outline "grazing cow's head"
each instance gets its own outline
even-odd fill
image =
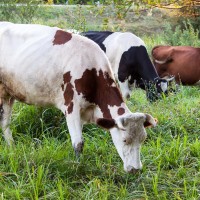
[[[123,53],[120,61],[119,66],[118,74],[119,82],[123,97],[127,98],[130,97],[131,92],[134,87],[136,86],[146,90],[147,94],[147,99],[151,101],[154,101],[162,96],[162,93],[167,94],[168,90],[168,84],[171,79],[170,80],[164,79],[159,78],[159,77],[156,70],[149,57],[146,49],[145,46],[141,45],[142,46],[136,46],[132,47],[127,51]]]
[[[164,79],[158,78],[156,79],[152,82],[145,83],[145,87],[147,99],[151,102],[152,102],[162,97],[162,95],[168,95],[170,89],[171,91],[172,87],[170,86],[174,80],[174,77],[170,77],[172,78]]]
[[[162,97],[163,93],[165,95],[167,95],[168,92],[167,87],[168,89],[168,84],[167,80],[163,79],[158,79],[153,82],[149,82],[145,84],[146,95],[148,100],[151,102],[152,102]]]
[[[106,119],[102,118],[97,120],[97,124],[101,126],[110,130],[114,144],[124,164],[124,171],[129,172],[133,173],[142,168],[142,164],[140,158],[140,148],[147,135],[145,129],[145,127],[150,126],[155,126],[157,122],[151,115],[142,113],[132,113],[121,116],[114,120],[112,119]]]

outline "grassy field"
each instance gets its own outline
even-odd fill
[[[194,199],[198,200],[200,196],[200,111],[199,113],[200,103],[199,88],[191,87],[181,87],[177,94],[151,104],[146,101],[144,92],[140,90],[136,90],[128,103],[129,108],[133,111],[147,112],[158,118],[159,122],[158,126],[152,129],[148,129],[148,137],[142,148],[142,155],[143,169],[139,174],[131,175],[124,172],[122,162],[119,157],[113,144],[109,133],[92,125],[84,126],[84,132],[85,146],[83,154],[79,162],[75,157],[66,126],[64,117],[56,109],[39,109],[32,106],[27,106],[17,103],[14,109],[11,127],[13,131],[16,144],[14,148],[8,148],[2,138],[0,142],[0,185],[1,199]]]
[[[84,151],[79,161],[75,156],[70,139],[64,117],[59,111],[53,108],[39,108],[22,104],[17,102],[14,107],[12,119],[11,127],[15,141],[15,147],[8,148],[2,136],[0,139],[0,200],[31,199],[64,200],[68,199],[99,200],[153,200],[157,199],[164,200],[200,200],[200,87],[186,87],[180,86],[180,91],[153,103],[147,102],[144,91],[137,89],[133,92],[131,98],[127,103],[128,106],[132,112],[143,112],[150,113],[159,120],[158,126],[147,130],[148,136],[142,147],[141,152],[143,167],[142,171],[137,174],[133,175],[125,173],[123,169],[122,162],[119,157],[108,132],[93,125],[88,125],[84,127],[83,134],[85,142]],[[159,33],[159,35],[149,36],[147,35],[143,37],[146,43],[149,52],[154,45],[167,42],[166,38]],[[44,11],[43,15],[48,19],[45,23],[42,18],[35,22],[58,26],[60,24],[63,29],[62,19],[55,17]],[[194,33],[190,29],[186,32],[191,39],[197,46],[199,41]],[[175,34],[170,33],[169,37],[173,39]],[[86,27],[93,27],[88,21]],[[189,41],[182,39],[182,43],[186,43]],[[53,16],[59,20],[54,21]],[[183,37],[180,34],[179,39]]]

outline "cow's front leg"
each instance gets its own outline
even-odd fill
[[[68,116],[67,118],[67,122],[69,131],[71,138],[72,144],[76,154],[76,156],[79,156],[80,154],[83,150],[84,142],[82,136],[82,129],[81,124],[79,119],[68,119]]]
[[[66,115],[66,118],[69,131],[71,138],[72,144],[76,154],[78,157],[83,150],[84,142],[82,136],[82,124],[80,116],[80,110],[78,106],[77,109],[74,105],[73,111],[70,113]]]

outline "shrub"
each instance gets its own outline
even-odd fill
[[[177,46],[177,45],[192,46],[196,46],[196,47],[200,46],[200,42],[198,37],[199,33],[199,31],[194,29],[194,28],[189,20],[184,22],[184,27],[182,30],[180,25],[176,26],[174,30],[170,24],[166,24],[164,34],[164,40],[165,40],[167,44]]]
[[[0,9],[0,20],[3,21],[8,21],[22,23],[28,23],[32,22],[33,18],[34,17],[39,4],[40,3],[43,1],[39,0],[31,0],[33,1],[27,0],[1,0]]]

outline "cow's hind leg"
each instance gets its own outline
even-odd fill
[[[2,117],[4,110],[3,109],[3,105],[2,98],[0,98],[0,119]]]
[[[4,111],[3,108],[3,99],[4,99],[6,95],[6,91],[3,84],[0,83],[0,119],[2,116]]]
[[[10,97],[6,92],[2,84],[0,84],[0,123],[3,133],[5,139],[8,145],[11,145],[13,143],[13,139],[12,134],[9,127],[10,122],[11,118],[12,107],[14,102],[14,98]]]

